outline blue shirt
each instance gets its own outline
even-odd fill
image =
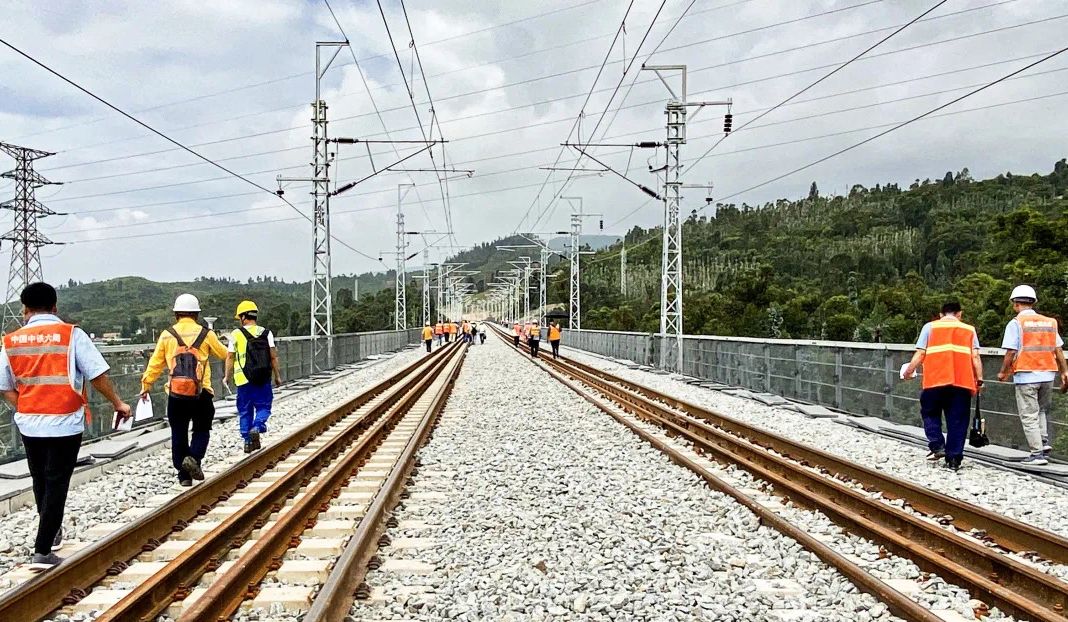
[[[73,380],[75,390],[81,392],[86,379],[93,380],[109,370],[109,366],[86,333],[77,327],[72,330],[69,374]],[[63,416],[22,415],[16,412],[14,416],[14,421],[22,435],[32,437],[52,437],[71,436],[84,432],[84,406],[75,413]],[[7,391],[16,390],[16,381],[5,350],[0,350],[0,390]],[[30,326],[62,323],[61,319],[52,314],[36,314],[30,318],[26,325]]]
[[[928,345],[930,335],[934,322],[928,322],[923,327],[916,344],[916,349],[921,349],[926,350]],[[972,347],[978,349],[980,346],[977,336],[974,335]]]
[[[1007,324],[1002,344],[1003,349],[1019,352],[1022,346],[1020,324],[1015,317]],[[1055,380],[1057,374],[1053,371],[1026,371],[1014,373],[1014,384],[1029,384],[1051,382]],[[1024,309],[1017,317],[1021,315],[1033,315],[1038,314],[1032,309]],[[1059,333],[1056,337],[1056,347],[1062,348],[1064,343]]]

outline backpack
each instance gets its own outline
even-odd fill
[[[176,340],[178,345],[174,353],[168,361],[170,376],[168,384],[168,392],[171,397],[182,399],[196,399],[200,396],[203,385],[203,379],[206,372],[206,357],[202,358],[200,348],[209,332],[207,328],[202,327],[197,337],[191,345],[186,345],[177,331],[171,327],[166,329]]]
[[[253,335],[243,327],[238,328],[246,339],[245,358],[242,369],[250,384],[257,385],[264,385],[270,382],[273,371],[272,359],[268,337],[270,330],[264,329],[258,337]]]

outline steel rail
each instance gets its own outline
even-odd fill
[[[941,618],[923,607],[816,538],[799,528],[717,476],[705,467],[666,442],[636,424],[632,418],[622,415],[617,409],[592,395],[585,387],[570,378],[551,363],[542,367],[547,373],[575,392],[581,397],[610,416],[669,457],[675,463],[689,469],[703,479],[712,488],[728,495],[755,513],[761,521],[797,542],[830,566],[834,567],[860,589],[886,604],[891,613],[911,622],[940,622]],[[641,419],[656,419],[653,413],[639,406],[634,409]],[[503,331],[495,330],[496,334],[511,346],[522,353],[523,345],[515,347]]]
[[[545,365],[590,387],[637,416],[693,443],[696,451],[712,454],[720,462],[739,465],[756,477],[772,484],[776,493],[820,511],[840,525],[960,585],[1011,613],[1032,619],[1052,622],[1065,619],[1068,584],[996,551],[980,542],[943,528],[931,521],[879,500],[836,479],[831,470],[844,477],[870,470],[832,455],[750,427],[732,419],[576,361],[544,359]],[[945,495],[945,501],[935,514],[956,513],[956,506],[965,506],[969,517],[980,522],[989,515],[1003,533],[1013,534],[1014,521]],[[1040,548],[1057,550],[1059,536],[1022,524],[1027,541],[1050,541]],[[877,482],[887,480],[897,485],[897,490],[907,490],[911,485],[880,473],[877,481],[863,482],[878,489]],[[902,493],[898,496],[911,503],[911,496]],[[709,425],[724,420],[731,425]],[[820,459],[825,455],[831,459],[825,463]],[[939,495],[923,489],[927,495]]]
[[[393,469],[367,510],[356,531],[332,569],[326,581],[316,596],[302,622],[341,622],[347,619],[354,594],[362,583],[368,569],[367,565],[377,546],[380,535],[385,531],[387,515],[397,503],[409,474],[413,468],[416,452],[424,443],[445,404],[460,368],[463,359],[458,357],[449,363],[452,367],[441,374],[437,381],[441,386],[436,390],[421,419],[417,430],[406,445]]]
[[[440,357],[423,358],[410,373],[397,381],[367,404],[371,407],[363,416],[348,424],[336,435],[217,526],[144,582],[133,589],[119,601],[95,619],[99,622],[107,622],[154,619],[173,602],[187,597],[198,580],[204,573],[218,567],[232,548],[239,547],[253,530],[262,527],[272,513],[280,510],[286,500],[292,498],[306,485],[354,442],[360,450],[381,426],[394,401],[401,398],[419,382],[420,378],[437,364]],[[246,589],[241,589],[240,596],[244,596]],[[195,605],[202,603],[204,599],[198,599]],[[290,517],[288,512],[280,521]]]
[[[951,515],[953,526],[962,531],[982,530],[990,540],[1013,552],[1034,551],[1047,560],[1068,565],[1068,538],[1002,515],[987,509],[856,463],[836,455],[754,427],[716,411],[705,408],[638,383],[629,381],[572,359],[565,359],[570,364],[588,373],[610,382],[623,383],[633,391],[683,412],[801,463],[817,466],[839,476],[858,482],[868,489],[881,491],[886,497],[906,500],[917,511],[936,517]]]
[[[243,488],[252,480],[305,445],[350,412],[373,399],[426,361],[421,358],[380,381],[343,405],[295,430],[279,441],[245,458],[225,471],[181,493],[168,502],[72,555],[61,564],[0,595],[0,620],[39,620],[64,605],[73,604],[85,596],[92,587],[107,576],[120,574],[127,566],[127,562],[145,550],[154,548],[173,532],[182,530],[189,521],[206,514],[216,505]]]
[[[395,426],[433,385],[435,381],[444,370],[456,367],[455,362],[462,359],[466,346],[445,348],[449,354],[432,360],[429,366],[416,371],[417,378],[388,408],[375,424],[361,436],[360,440],[343,451],[345,455],[304,492],[303,496],[264,533],[249,550],[240,557],[228,571],[215,579],[204,594],[178,616],[179,622],[228,619],[246,599],[254,596],[249,586],[257,586],[269,571],[280,566],[284,553],[298,542],[303,532],[314,524],[319,513],[326,510],[335,494],[353,477]],[[350,444],[339,437],[334,439],[341,447]],[[367,515],[359,521],[361,527],[369,521]]]
[[[778,456],[755,444],[690,417],[674,413],[667,408],[624,387],[585,373],[566,362],[553,361],[551,365],[669,432],[681,436],[721,462],[738,465],[756,477],[771,484],[777,494],[819,511],[847,530],[870,540],[932,572],[967,589],[974,595],[1026,619],[1053,622],[1065,620],[1063,605],[1068,599],[1068,584],[926,519],[871,497],[838,480],[810,469],[792,460]]]

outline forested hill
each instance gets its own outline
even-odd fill
[[[691,214],[684,226],[684,328],[686,333],[895,342],[912,342],[923,322],[930,319],[946,298],[958,298],[965,307],[965,319],[977,325],[983,345],[1000,345],[1000,333],[1011,312],[1008,296],[1012,286],[1022,281],[1037,286],[1041,312],[1068,319],[1068,165],[1061,159],[1051,173],[1022,176],[1008,173],[984,181],[973,180],[966,169],[934,180],[917,180],[906,189],[895,184],[853,187],[848,196],[822,197],[814,183],[807,199],[756,206],[717,204],[715,216]],[[650,331],[658,329],[661,231],[635,228],[626,235],[627,263],[626,295],[620,292],[619,244],[583,261],[583,328]]]

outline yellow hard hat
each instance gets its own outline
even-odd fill
[[[244,300],[238,304],[235,314],[235,319],[239,319],[242,314],[249,312],[258,312],[258,307],[253,301],[249,300]]]

